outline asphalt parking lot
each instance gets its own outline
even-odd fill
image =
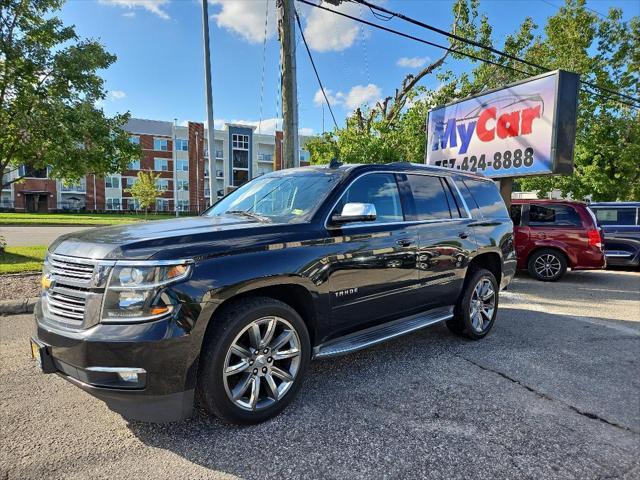
[[[444,326],[437,326],[343,357],[314,362],[298,399],[279,418],[257,426],[240,428],[228,426],[199,412],[190,420],[177,424],[157,425],[127,422],[102,404],[57,376],[39,374],[29,355],[28,338],[33,327],[30,316],[0,317],[0,478],[241,478],[245,479],[268,478],[532,478],[640,478],[640,272],[623,271],[571,272],[560,283],[544,284],[520,274],[501,298],[500,312],[494,330],[483,342],[469,342],[450,335]]]

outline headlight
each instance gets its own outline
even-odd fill
[[[137,322],[156,319],[167,315],[173,311],[174,301],[164,291],[165,286],[186,279],[192,270],[190,262],[182,261],[178,262],[133,262],[129,263],[119,262],[111,269],[108,283],[105,292],[102,313],[102,323],[116,322],[120,323],[128,321]]]

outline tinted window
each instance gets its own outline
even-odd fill
[[[455,182],[473,218],[477,218],[480,217],[480,211],[475,201],[465,183],[461,179],[457,179]]]
[[[416,220],[425,220],[452,219],[449,204],[454,198],[448,199],[443,185],[440,178],[431,176],[421,175],[407,175],[408,180],[412,190],[415,206]]]
[[[336,206],[332,215],[339,214],[346,203],[370,203],[374,205],[376,209],[376,223],[398,222],[404,220],[397,183],[393,174],[383,173],[375,173],[361,176],[350,185]]]
[[[510,210],[510,215],[514,226],[520,226],[521,224],[522,209],[522,205],[518,204],[519,205],[513,204],[512,203]]]
[[[464,182],[468,187],[484,217],[491,218],[508,218],[509,214],[497,188],[495,184],[491,181],[473,180],[464,178]]]
[[[597,221],[599,225],[636,225],[636,208],[593,208]]]
[[[529,214],[529,226],[582,226],[581,220],[575,209],[569,206],[563,205],[541,205],[531,204]]]

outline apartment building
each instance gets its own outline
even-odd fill
[[[188,122],[186,126],[176,126],[171,122],[141,119],[131,119],[124,128],[131,134],[130,141],[140,145],[142,152],[141,159],[132,163],[126,171],[109,175],[101,179],[89,174],[78,183],[72,185],[62,181],[49,178],[47,169],[27,171],[23,168],[12,174],[26,177],[19,183],[15,183],[1,192],[0,207],[5,210],[26,211],[134,211],[139,209],[138,203],[126,190],[131,187],[140,171],[151,171],[158,175],[157,186],[162,192],[156,203],[155,211],[201,212],[211,203],[211,193],[209,187],[209,155],[213,154],[215,161],[216,190],[214,197],[221,197],[228,187],[236,187],[255,177],[282,168],[282,131],[271,135],[258,133],[255,126],[226,123],[223,129],[214,131],[215,145],[209,150],[206,130],[201,122]],[[301,149],[297,165],[309,165],[309,153],[303,148],[309,137],[302,136],[300,140]]]

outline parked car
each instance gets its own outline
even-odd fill
[[[532,277],[542,281],[556,281],[562,278],[568,267],[573,270],[602,269],[606,264],[602,246],[602,237],[595,220],[585,203],[559,200],[531,200],[513,199],[511,207],[511,217],[514,224],[514,238],[519,269],[526,269]]]
[[[598,224],[604,232],[604,250],[608,265],[636,267],[640,265],[640,202],[603,202],[590,204],[589,209],[595,214]]]
[[[207,411],[233,423],[256,423],[274,416],[291,401],[299,389],[310,359],[344,354],[443,321],[452,332],[480,340],[492,329],[497,313],[500,287],[507,286],[516,271],[512,221],[494,183],[481,177],[430,167],[398,163],[386,165],[311,167],[274,172],[258,177],[226,196],[201,216],[89,230],[62,236],[50,246],[44,267],[42,296],[35,309],[37,332],[32,341],[32,352],[45,373],[56,373],[106,402],[109,407],[129,418],[151,421],[174,421],[190,415],[196,394]]]

